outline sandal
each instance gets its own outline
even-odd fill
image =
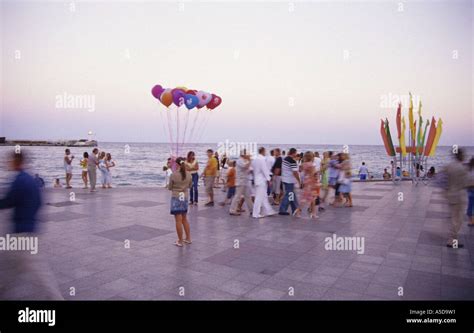
[[[192,244],[192,241],[190,240],[183,240],[183,243],[188,244]]]
[[[302,209],[298,208],[293,212],[292,216],[293,215],[295,217],[299,217],[297,218],[301,217],[301,210]]]
[[[179,247],[183,247],[183,244],[178,241],[177,240],[174,244],[174,245]]]

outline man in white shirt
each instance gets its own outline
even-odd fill
[[[267,194],[267,188],[269,183],[271,179],[270,175],[270,171],[267,165],[265,154],[265,148],[260,147],[258,153],[258,154],[252,162],[252,166],[254,179],[255,189],[255,200],[253,208],[253,212],[252,216],[255,218],[260,218],[271,215],[275,215],[277,213],[272,208],[269,202]]]
[[[313,164],[317,173],[320,173],[321,169],[321,159],[319,155],[319,152],[315,152],[314,155],[315,156],[314,159]]]
[[[360,168],[359,169],[359,176],[361,181],[364,181],[368,179],[369,172],[367,167],[365,163],[366,162],[362,162],[362,164]]]
[[[251,189],[249,185],[249,172],[251,161],[249,155],[242,151],[241,155],[236,164],[236,189],[234,197],[233,197],[229,211],[230,215],[241,215],[237,208],[242,197],[243,197],[249,211],[252,212],[253,208],[253,203],[251,199]]]
[[[270,173],[270,177],[271,177],[269,185],[267,189],[267,195],[269,196],[272,192],[272,180],[273,176],[272,169],[275,162],[274,151],[275,150],[271,150],[270,153],[270,155],[266,156],[265,157],[267,167]]]

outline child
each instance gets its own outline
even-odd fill
[[[56,178],[53,186],[55,188],[61,188],[63,187],[61,183],[60,184],[60,179],[58,178]]]
[[[169,185],[170,179],[172,172],[171,168],[167,166],[163,166],[163,170],[165,173],[165,187],[168,187]]]
[[[227,175],[226,173],[227,179],[226,183],[227,191],[227,195],[225,199],[221,204],[223,206],[230,203],[232,198],[235,194],[236,186],[236,172],[235,168],[237,162],[228,160],[227,164],[228,164],[229,168],[227,170]]]

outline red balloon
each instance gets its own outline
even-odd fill
[[[212,94],[212,97],[210,102],[206,105],[208,109],[214,109],[219,106],[222,102],[222,98],[214,94]]]
[[[188,90],[187,89],[186,94],[196,95],[196,92],[198,91],[194,90]]]

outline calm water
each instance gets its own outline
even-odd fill
[[[162,186],[164,182],[164,173],[162,169],[169,154],[169,143],[130,143],[127,151],[125,143],[101,143],[99,149],[111,153],[117,165],[113,171],[113,182],[115,186],[130,186],[147,187]],[[64,178],[63,159],[65,147],[23,147],[29,154],[31,160],[29,170],[33,173],[38,173],[45,181],[47,187],[51,187],[55,178],[60,178],[63,185],[65,183]],[[390,159],[386,155],[383,146],[355,146],[349,146],[353,169],[357,170],[362,161],[366,162],[370,172],[377,178],[381,177],[384,168],[390,166]],[[285,144],[279,145],[269,144],[264,146],[268,149],[279,147],[286,151],[293,146],[300,151],[310,150],[322,152],[327,150],[340,151],[344,148],[340,145],[289,145]],[[75,155],[72,185],[78,187],[82,185],[79,162],[84,151],[90,152],[92,148],[71,148],[71,153]],[[0,147],[1,164],[0,181],[0,187],[4,187],[10,180],[13,175],[11,172],[6,172],[5,162],[7,153],[14,147]],[[203,165],[207,159],[205,152],[207,148],[217,149],[216,144],[192,144],[184,147],[182,151],[195,150],[199,162]],[[438,147],[437,156],[429,159],[428,166],[433,166],[437,169],[448,161],[451,147]],[[467,147],[468,156],[474,156],[474,147]]]

